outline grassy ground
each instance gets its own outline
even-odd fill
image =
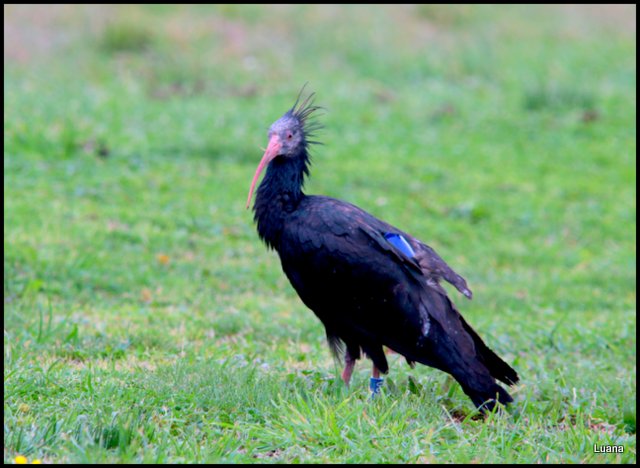
[[[20,455],[48,462],[636,462],[636,162],[636,84],[635,7],[515,7],[363,6],[5,7],[4,232],[4,461]],[[369,365],[360,364],[350,390],[344,389],[324,341],[322,326],[298,298],[281,271],[277,256],[260,244],[244,200],[270,124],[287,109],[306,80],[327,112],[308,190],[349,200],[429,243],[468,280],[475,294],[470,303],[451,291],[455,301],[486,342],[517,369],[523,380],[514,390],[516,401],[507,414],[476,420],[469,400],[446,374],[424,367],[412,370],[394,354],[382,399],[368,401]],[[594,445],[622,444],[623,454],[594,453]]]

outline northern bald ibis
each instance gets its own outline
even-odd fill
[[[347,202],[325,196],[307,195],[303,192],[304,179],[309,173],[309,145],[316,142],[309,139],[320,126],[311,116],[320,108],[313,104],[313,93],[300,103],[300,95],[293,106],[268,129],[268,145],[253,177],[247,201],[248,209],[259,176],[266,167],[266,175],[258,187],[253,211],[259,237],[279,254],[283,270],[305,305],[313,311],[325,326],[328,342],[334,355],[344,357],[345,367],[341,377],[348,386],[356,360],[364,353],[373,363],[372,389],[375,394],[381,382],[379,374],[389,372],[383,346],[403,355],[412,367],[416,362],[450,373],[477,407],[484,411],[493,409],[497,401],[505,405],[513,399],[495,379],[512,386],[519,378],[516,372],[488,347],[458,311],[439,282],[443,278],[469,299],[473,296],[465,281],[430,247],[416,238]]]

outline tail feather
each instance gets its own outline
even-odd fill
[[[460,314],[460,319],[465,329],[473,339],[477,352],[483,362],[493,377],[508,385],[514,385],[519,381],[519,377],[516,371],[500,358],[496,353],[486,346],[486,345],[475,331],[464,319]]]
[[[419,354],[408,358],[440,369],[452,375],[477,407],[484,411],[493,409],[498,402],[505,405],[514,401],[511,395],[502,387],[496,383],[496,379],[509,385],[515,384],[519,379],[517,373],[495,353],[489,349],[479,336],[466,322],[447,296],[439,296],[425,288],[422,304],[428,312],[426,318],[430,326],[419,347]]]

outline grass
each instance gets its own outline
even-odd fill
[[[4,233],[4,463],[20,455],[53,463],[331,462],[580,463],[636,462],[636,402],[635,7],[249,6],[5,7]],[[308,191],[347,199],[429,243],[470,282],[475,298],[469,303],[451,290],[452,297],[488,344],[516,368],[522,377],[509,412],[479,420],[459,386],[443,373],[423,367],[412,370],[394,354],[381,399],[368,400],[368,364],[359,364],[351,389],[344,388],[326,346],[321,324],[302,304],[282,273],[276,255],[260,244],[244,201],[270,123],[284,113],[306,80],[325,108],[323,146],[316,149]],[[594,453],[594,445],[623,445],[622,454]]]

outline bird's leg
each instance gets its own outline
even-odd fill
[[[342,373],[342,378],[348,388],[356,360],[350,355],[348,349],[345,354],[345,367]]]
[[[370,380],[370,389],[372,392],[372,397],[373,397],[380,392],[380,388],[383,382],[383,378],[380,378],[380,372],[378,368],[374,364],[372,368],[372,376]]]

